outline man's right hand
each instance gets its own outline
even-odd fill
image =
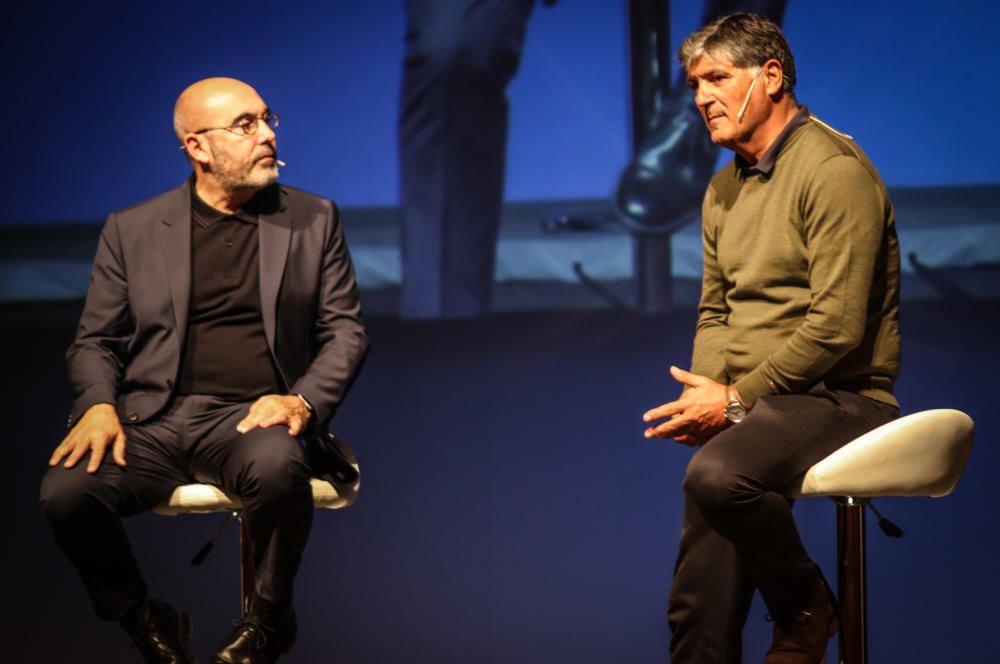
[[[90,459],[87,466],[87,472],[94,473],[98,470],[109,446],[111,446],[112,456],[115,463],[122,467],[126,466],[125,455],[126,437],[114,407],[110,404],[102,403],[89,408],[55,450],[49,461],[49,466],[56,466],[65,458],[64,468],[71,468],[90,450]]]

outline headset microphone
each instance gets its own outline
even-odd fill
[[[744,116],[746,111],[753,91],[755,86],[758,79],[759,73],[758,76],[755,76],[749,87],[744,101],[738,114],[737,119],[738,122],[742,122]]]

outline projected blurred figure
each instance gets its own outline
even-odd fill
[[[477,316],[489,310],[503,195],[508,116],[506,88],[517,71],[533,0],[406,0],[406,45],[400,105],[399,143],[402,221],[402,287],[401,316],[413,318]]]
[[[533,0],[406,0],[406,46],[400,103],[399,142],[402,224],[402,276],[401,315],[408,318],[457,317],[477,316],[489,311],[503,198],[508,117],[507,86],[517,72]],[[699,129],[686,87],[682,84],[669,94],[656,127],[619,178],[615,201],[638,224],[661,228],[693,210],[713,169],[718,150]],[[704,4],[705,23],[735,11],[751,11],[765,15],[780,24],[786,0],[712,0]]]
[[[719,20],[687,37],[679,53],[698,110],[713,142],[736,153],[734,160],[712,178],[703,202],[704,278],[690,372],[671,367],[671,375],[686,388],[678,399],[645,412],[646,437],[670,438],[697,447],[684,476],[685,515],[668,609],[673,662],[740,662],[740,635],[754,589],[759,590],[776,625],[766,664],[822,662],[828,638],[838,629],[834,599],[820,571],[805,552],[783,490],[806,469],[853,438],[898,416],[893,387],[899,366],[898,295],[899,255],[892,207],[882,180],[856,142],[813,117],[794,97],[795,65],[784,36],[774,22],[742,13]]]
[[[714,171],[719,149],[702,129],[702,124],[694,105],[692,95],[681,72],[676,84],[664,94],[660,111],[653,120],[653,129],[643,140],[633,157],[620,174],[614,197],[615,205],[626,220],[641,229],[670,232],[687,223],[697,210],[705,188]],[[781,26],[787,0],[710,0],[704,3],[701,25],[706,25],[724,16],[739,12],[761,15]],[[648,89],[658,85],[657,72],[650,67]]]
[[[210,78],[192,84],[177,98],[173,126],[194,173],[182,186],[110,216],[101,235],[77,336],[67,353],[67,367],[74,394],[69,433],[53,453],[41,487],[41,504],[59,545],[79,573],[99,618],[120,621],[146,662],[183,664],[195,661],[188,649],[192,621],[185,612],[151,597],[120,520],[166,501],[177,486],[195,481],[211,483],[242,500],[254,565],[253,605],[213,657],[213,664],[262,664],[275,662],[297,639],[292,587],[311,526],[313,504],[310,477],[317,474],[340,484],[354,480],[341,453],[321,437],[359,369],[367,347],[353,271],[336,207],[330,201],[278,183],[277,116],[250,85],[228,78]]]

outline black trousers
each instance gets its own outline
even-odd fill
[[[402,275],[401,316],[412,318],[477,316],[489,310],[503,197],[508,119],[507,86],[517,71],[533,0],[406,0],[406,46],[400,99],[399,148],[402,224]]]
[[[762,397],[744,421],[721,432],[695,452],[684,478],[685,510],[680,547],[669,599],[668,620],[672,632],[671,655],[673,664],[706,663],[738,663],[741,659],[741,633],[755,588],[759,590],[771,616],[779,623],[785,623],[809,602],[821,578],[819,569],[810,559],[798,535],[789,500],[782,492],[810,467],[851,440],[899,416],[897,408],[847,391],[828,389],[821,384],[808,393]]]
[[[149,510],[152,506],[167,499],[177,486],[194,481],[211,483],[243,499],[245,519],[252,544],[256,593],[266,600],[279,603],[291,602],[293,582],[311,526],[313,507],[307,449],[303,440],[289,435],[286,427],[278,426],[238,434],[235,426],[248,413],[250,402],[236,403],[209,396],[178,396],[162,415],[138,425],[126,425],[126,468],[118,467],[107,455],[96,474],[86,473],[86,457],[70,470],[59,466],[47,470],[41,486],[42,511],[53,528],[57,543],[78,571],[100,619],[119,619],[149,595],[120,518]]]

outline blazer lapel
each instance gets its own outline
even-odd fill
[[[261,311],[267,342],[276,358],[275,340],[277,304],[291,239],[291,217],[283,200],[283,196],[279,193],[280,198],[277,207],[274,211],[261,213],[259,217],[259,271]]]
[[[190,183],[175,190],[178,199],[165,214],[161,220],[159,238],[167,273],[167,282],[172,303],[175,325],[179,338],[183,340],[186,331],[189,312],[191,281],[191,220]]]

